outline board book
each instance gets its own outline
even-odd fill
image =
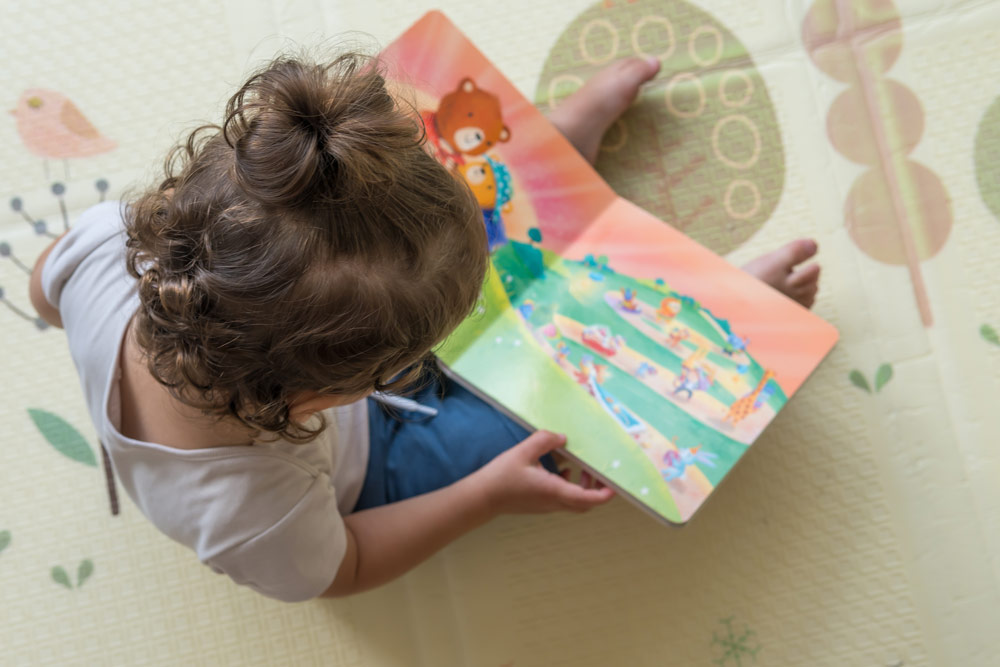
[[[424,16],[381,54],[392,86],[418,108],[426,128],[428,150],[469,184],[480,204],[491,250],[491,264],[476,311],[436,350],[448,372],[524,425],[567,434],[567,453],[624,496],[663,521],[676,524],[687,522],[834,345],[838,333],[830,324],[617,195],[533,105],[438,11]],[[737,178],[722,206],[744,207],[749,204]]]

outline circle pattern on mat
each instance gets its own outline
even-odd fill
[[[661,72],[644,89],[639,99],[605,135],[596,168],[620,195],[636,203],[718,253],[727,253],[743,244],[769,219],[781,196],[784,183],[785,163],[777,116],[764,82],[747,50],[726,27],[713,16],[684,0],[639,0],[613,3],[602,0],[581,13],[564,31],[550,51],[535,93],[537,105],[549,111],[603,66],[627,56],[655,57],[662,61]]]

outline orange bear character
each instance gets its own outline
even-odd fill
[[[449,167],[464,164],[464,156],[482,155],[497,144],[509,141],[511,132],[503,123],[499,99],[493,94],[479,88],[471,78],[466,77],[461,80],[455,90],[442,97],[436,112],[424,112],[423,118],[427,131],[429,142],[439,160]]]
[[[459,171],[475,195],[480,207],[484,209],[495,209],[497,200],[496,178],[493,170],[488,163],[475,162],[458,166]]]

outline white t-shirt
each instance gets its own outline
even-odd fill
[[[120,202],[105,202],[86,211],[72,230],[55,245],[42,270],[42,283],[46,298],[60,313],[91,417],[121,483],[142,512],[165,534],[196,551],[199,558],[213,569],[265,595],[287,601],[302,601],[319,595],[332,583],[346,549],[346,533],[341,515],[350,512],[358,499],[366,471],[369,445],[366,400],[326,411],[328,427],[316,440],[303,445],[285,442],[186,450],[125,438],[120,432],[119,355],[128,322],[138,306],[137,283],[126,271],[124,224]]]

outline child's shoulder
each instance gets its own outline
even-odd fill
[[[42,267],[41,284],[45,299],[59,311],[71,353],[80,378],[91,417],[99,430],[106,421],[105,401],[126,326],[137,305],[136,282],[127,272],[125,257],[126,253],[123,211],[120,202],[105,202],[85,211],[70,230],[53,247]]]
[[[107,262],[117,266],[119,257],[121,266],[124,273],[124,216],[123,203],[116,201],[103,202],[84,211],[71,229],[55,244],[42,269],[42,287],[46,298],[54,307],[61,308],[63,290],[71,280],[78,281],[82,279],[98,280],[107,273]]]

